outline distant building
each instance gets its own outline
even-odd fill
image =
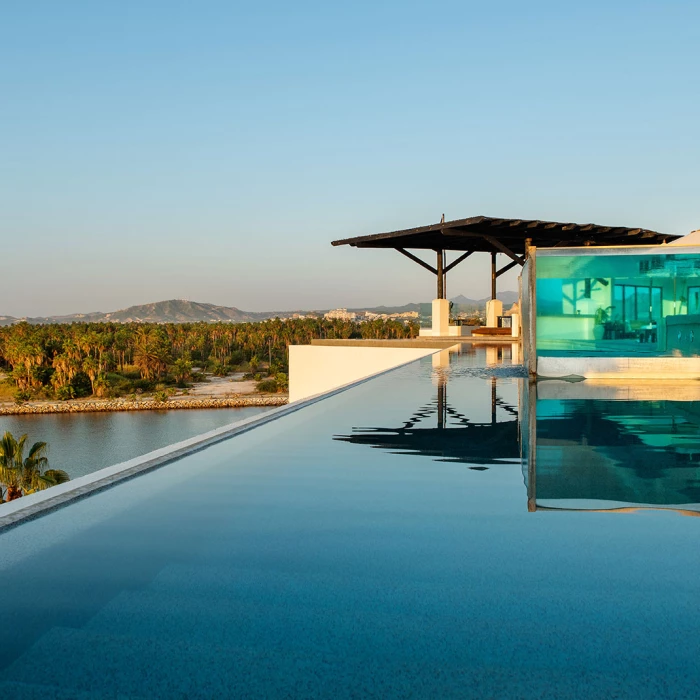
[[[346,308],[340,308],[329,311],[323,316],[327,320],[334,320],[355,321],[357,316],[356,312],[348,312]]]
[[[419,313],[416,311],[411,311],[396,313],[377,313],[365,310],[349,312],[345,307],[328,311],[323,318],[330,320],[341,320],[362,322],[376,320],[397,320],[405,322],[419,318]]]
[[[383,314],[366,311],[364,311],[364,320],[398,320],[405,321],[419,318],[419,313],[416,311],[412,311],[396,313]]]

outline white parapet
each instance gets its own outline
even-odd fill
[[[289,347],[289,401],[293,402],[330,391],[386,371],[437,352],[438,348],[375,347],[349,346],[295,345]]]

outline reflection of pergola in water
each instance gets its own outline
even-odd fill
[[[371,427],[353,428],[352,434],[335,436],[337,440],[389,451],[396,454],[422,455],[433,457],[438,461],[472,464],[471,469],[483,470],[492,465],[520,459],[518,419],[517,409],[504,402],[497,394],[497,381],[494,376],[491,380],[491,421],[487,423],[475,423],[450,405],[447,398],[447,384],[444,377],[440,377],[435,400],[420,408],[400,427]],[[499,407],[513,418],[499,422],[496,415]],[[434,421],[434,426],[426,427],[426,423]]]

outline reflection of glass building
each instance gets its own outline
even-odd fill
[[[674,398],[693,398],[671,387],[659,387],[651,392],[641,391],[648,399],[619,400],[629,387],[607,386],[591,386],[588,382],[566,385],[562,382],[530,384],[526,427],[523,431],[523,472],[528,494],[528,510],[626,510],[632,508],[662,508],[700,515],[700,400],[670,400]]]
[[[605,376],[700,376],[700,248],[672,245],[627,248],[538,249],[532,252],[523,272],[523,302],[525,337],[525,353],[530,371],[543,376],[579,375],[584,377]]]

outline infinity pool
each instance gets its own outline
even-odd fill
[[[669,405],[655,400],[656,420],[633,420],[642,408],[601,399],[587,422],[583,398],[538,398],[516,367],[489,364],[478,349],[443,362],[426,358],[0,535],[0,690],[7,698],[346,698],[697,697],[700,684],[700,520],[678,514],[692,513],[699,475],[694,456],[697,431],[691,403],[662,426]],[[652,504],[682,509],[603,513],[600,507],[618,507],[640,494]],[[585,486],[587,458],[617,487],[609,498],[604,485]],[[616,435],[635,448],[634,465],[614,452]],[[658,438],[682,424],[684,439]],[[659,450],[684,456],[658,463]],[[644,449],[660,468],[644,469]]]

